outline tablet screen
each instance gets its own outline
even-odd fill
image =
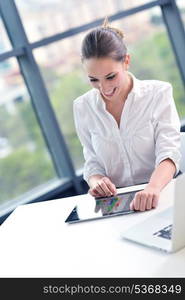
[[[134,197],[136,192],[139,192],[137,191],[139,190],[135,191],[124,193],[117,194],[116,196],[97,198],[92,198],[84,201],[74,208],[68,217],[64,222],[71,223],[77,222],[81,221],[97,219],[107,217],[126,214],[135,212],[134,210],[130,210],[130,204]]]

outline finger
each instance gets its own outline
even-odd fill
[[[140,193],[136,193],[136,194],[133,200],[133,206],[134,210],[139,210],[140,204],[140,197],[141,197]]]
[[[106,196],[111,196],[112,194],[111,190],[108,189],[110,188],[108,188],[106,183],[103,181],[100,183],[98,183],[100,187]]]
[[[152,208],[153,196],[152,194],[149,194],[147,199],[146,208],[148,210],[150,210]]]
[[[140,197],[140,203],[139,210],[141,211],[145,211],[146,208],[147,196],[145,193],[142,193]]]
[[[96,191],[98,192],[99,196],[104,197],[106,197],[106,195],[104,191],[99,184],[97,187],[96,185]]]
[[[154,195],[152,203],[152,207],[155,208],[156,208],[158,204],[159,196],[158,195]]]
[[[95,186],[91,188],[91,192],[92,190],[93,194],[97,194],[98,192],[98,196],[102,196],[100,197],[105,196],[106,196],[104,192],[98,182],[97,182]]]
[[[111,192],[111,194],[116,195],[117,194],[117,190],[115,185],[108,179],[110,178],[105,178],[104,181]]]
[[[93,187],[95,188],[91,188],[89,191],[90,194],[95,197],[100,197],[105,196],[101,189],[98,187]]]
[[[95,197],[96,197],[100,196],[98,192],[94,189],[93,191],[93,189],[89,189],[88,193],[92,196]]]

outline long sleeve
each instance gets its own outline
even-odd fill
[[[105,175],[105,171],[104,169],[98,161],[97,157],[92,145],[90,133],[88,129],[87,123],[86,125],[84,115],[85,113],[80,106],[79,104],[74,101],[73,109],[74,121],[77,134],[83,148],[83,153],[85,161],[84,168],[83,177],[86,182],[88,182],[88,178],[93,175],[97,174],[101,175]]]
[[[156,166],[165,159],[170,158],[174,163],[176,167],[176,174],[178,173],[179,169],[180,157],[181,159],[180,150],[180,121],[178,115],[173,97],[172,86],[168,83],[163,86],[163,87],[159,92],[157,96],[157,104],[155,101],[155,106],[153,116],[154,127],[156,147],[155,149],[156,161]]]
[[[85,160],[84,169],[84,179],[88,182],[89,176],[97,174],[108,176],[117,187],[121,187],[148,182],[155,168],[164,160],[168,158],[172,160],[176,167],[176,174],[178,173],[180,160],[180,123],[172,93],[172,86],[167,82],[155,80],[139,80],[132,75],[133,81],[133,87],[128,96],[121,116],[119,129],[113,116],[107,111],[100,93],[97,89],[92,89],[75,100],[73,105],[75,126],[77,134],[82,145]]]

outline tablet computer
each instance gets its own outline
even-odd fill
[[[108,197],[94,198],[85,199],[76,206],[73,209],[65,221],[67,223],[73,223],[90,220],[100,219],[110,217],[127,214],[136,212],[134,210],[130,210],[130,204],[134,197],[136,193],[137,192],[142,189],[138,189],[140,190],[119,193],[115,196]]]

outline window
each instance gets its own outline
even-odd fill
[[[50,157],[30,102],[30,98],[19,70],[19,68],[15,58],[12,58],[3,62],[6,63],[6,69],[0,67],[1,79],[0,92],[1,96],[0,101],[0,181],[0,205],[21,195],[28,192],[33,193],[33,189],[42,185],[52,183],[57,177]]]
[[[129,32],[125,35],[128,36],[128,47],[131,54],[131,69],[138,78],[143,79],[154,79],[166,81],[170,82],[172,84],[174,97],[176,104],[177,110],[181,119],[185,117],[185,91],[171,46],[168,37],[163,21],[160,9],[159,7],[155,7],[157,8],[150,9],[126,18],[122,27],[125,28],[129,28]],[[142,21],[142,26],[137,26],[137,24],[141,24]]]
[[[122,9],[131,9],[135,7],[137,7],[141,5],[147,4],[148,3],[153,1],[151,0],[125,0],[127,1],[123,1],[123,5]]]
[[[0,19],[0,54],[6,51],[8,51],[12,49],[12,47],[11,46],[8,38],[3,24],[1,18]],[[3,66],[5,69],[6,65],[7,64],[2,64],[4,65],[1,65],[1,69]]]
[[[55,112],[62,131],[65,137],[66,142],[76,170],[83,167],[84,161],[82,153],[82,149],[75,131],[72,115],[72,108],[73,102],[76,98],[84,93],[91,88],[84,73],[80,60],[80,50],[81,42],[86,32],[52,44],[35,50],[34,53],[36,60],[40,67]],[[172,84],[176,105],[180,118],[185,118],[185,105],[184,98],[185,92],[168,37],[163,21],[160,8],[156,7],[130,16],[112,23],[113,26],[120,28],[125,32],[125,41],[128,46],[128,51],[131,55],[131,67],[130,71],[134,73],[139,79],[152,79],[168,81]],[[142,27],[137,25],[142,23]]]
[[[50,97],[58,122],[63,133],[72,159],[75,167],[76,171],[83,167],[84,162],[81,145],[76,135],[73,118],[73,100],[91,88],[83,71],[80,59],[80,45],[84,34],[79,34],[73,37],[54,43],[46,47],[42,47],[34,51],[35,58],[40,67]],[[77,48],[73,46],[77,44]]]
[[[33,42],[41,39],[70,29],[93,21],[99,18],[103,18],[117,12],[123,8],[123,0],[103,0],[99,1],[79,0],[69,0],[65,1],[57,0],[44,0],[36,1],[32,0],[28,1],[20,0],[16,0],[16,3],[22,18],[22,20],[30,42]],[[51,24],[51,19],[52,21],[52,27]]]
[[[181,19],[182,19],[184,26],[184,30],[185,28],[185,2],[182,0],[177,0],[176,3],[177,1],[177,5],[179,9],[181,15]]]
[[[82,169],[84,162],[81,145],[76,135],[72,111],[74,100],[91,88],[80,61],[81,42],[87,31],[79,32],[78,27],[93,22],[99,24],[106,16],[114,18],[112,25],[123,29],[131,58],[130,71],[140,79],[156,79],[170,82],[173,87],[174,97],[179,115],[181,119],[185,119],[185,92],[182,80],[185,76],[185,71],[182,63],[185,59],[181,46],[177,48],[174,56],[161,12],[160,5],[164,4],[163,9],[171,36],[174,44],[179,45],[177,41],[184,42],[183,29],[178,34],[176,25],[173,29],[171,19],[178,21],[172,10],[164,8],[172,4],[170,0],[153,1],[147,0],[93,0],[70,0],[66,1],[56,0],[7,0],[0,2],[1,15],[8,29],[8,35],[0,18],[0,26],[0,133],[0,216],[4,207],[14,203],[28,202],[34,199],[40,199],[50,190],[57,188],[58,193],[64,182],[75,191],[80,192],[79,183],[81,179],[78,171]],[[184,1],[176,0],[177,4],[184,24],[185,24],[185,8]],[[134,9],[145,4],[147,5],[147,9]],[[63,142],[62,134],[67,145],[68,153]],[[175,55],[180,62],[178,68]],[[65,38],[61,34],[67,31]],[[14,48],[9,42],[13,40]],[[20,14],[20,24],[17,14]],[[20,71],[18,61],[22,67]],[[11,26],[15,26],[13,32]],[[40,78],[39,69],[42,76]]]

